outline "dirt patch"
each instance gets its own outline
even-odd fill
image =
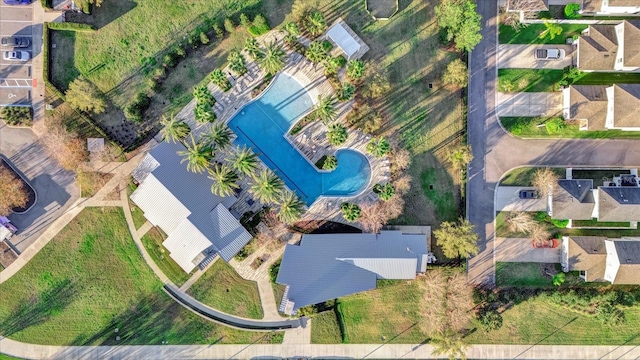
[[[2,241],[1,243],[0,241],[0,265],[3,269],[7,267],[16,260],[18,256],[17,255],[9,246],[6,242]]]

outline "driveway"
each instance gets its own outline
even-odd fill
[[[67,209],[79,196],[79,191],[74,182],[74,174],[61,168],[58,163],[49,157],[42,145],[37,142],[38,138],[29,128],[10,128],[4,122],[0,121],[0,154],[7,158],[15,168],[19,170],[29,182],[35,190],[37,198],[33,207],[24,213],[20,214],[11,214],[9,218],[19,230],[18,234],[11,238],[11,244],[20,252],[24,251],[27,247],[37,239],[48,226],[52,222],[64,213]]]
[[[497,238],[495,242],[495,261],[506,262],[528,262],[551,263],[560,263],[561,255],[561,250],[560,246],[556,248],[535,248],[533,247],[530,239],[524,238]]]
[[[497,106],[496,110],[497,116],[527,116],[531,117],[546,116],[553,116],[562,112],[562,92],[520,92],[518,93],[497,93]]]
[[[521,68],[544,69],[563,69],[573,64],[574,50],[573,46],[569,45],[522,45],[500,44],[497,48],[497,68]],[[535,50],[540,48],[555,49],[561,49],[565,50],[565,57],[561,60],[535,60],[534,55]]]
[[[547,197],[535,199],[520,199],[519,194],[520,190],[535,190],[534,187],[501,186],[500,186],[497,188],[495,210],[498,211],[526,211],[530,212],[547,211],[547,203],[548,205]]]

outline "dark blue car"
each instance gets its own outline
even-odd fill
[[[31,3],[31,0],[3,0],[5,4],[10,5],[27,5]]]

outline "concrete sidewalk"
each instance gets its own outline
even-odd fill
[[[432,356],[432,346],[425,344],[382,344],[322,345],[167,345],[131,346],[51,346],[26,344],[0,337],[0,352],[16,357],[34,359],[155,359],[240,359],[263,358],[307,358],[374,359],[435,359],[447,356]],[[466,355],[468,359],[635,359],[640,357],[640,346],[591,346],[539,345],[473,345],[468,348]]]

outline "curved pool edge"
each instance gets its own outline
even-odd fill
[[[368,156],[361,151],[355,148],[343,147],[338,149],[333,153],[336,154],[340,151],[352,151],[357,153],[365,159],[369,167],[370,171],[367,182],[363,186],[360,191],[352,195],[319,195],[316,199],[311,205],[313,207],[314,203],[323,198],[331,199],[340,198],[351,199],[356,198],[362,195],[371,188],[373,178],[372,174],[373,168],[370,161]],[[326,169],[321,171],[327,171]]]

